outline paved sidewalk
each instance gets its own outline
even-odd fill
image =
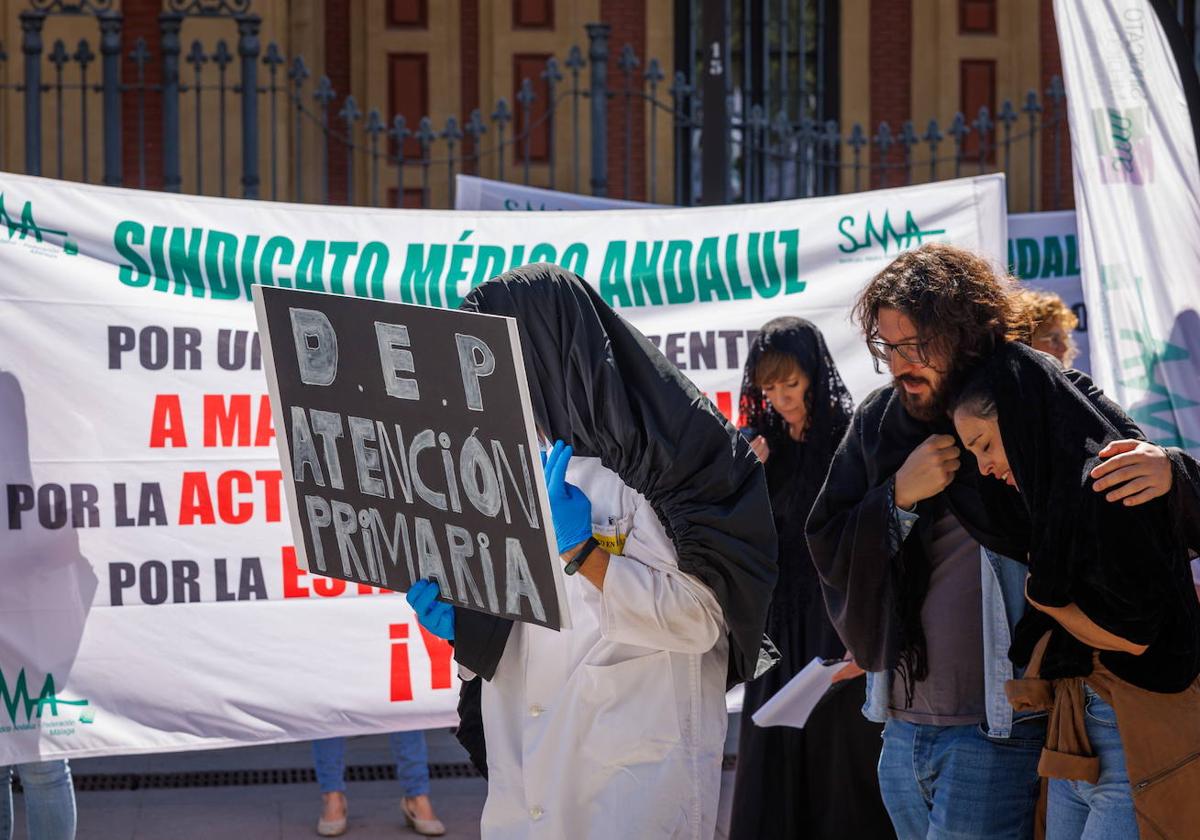
[[[287,840],[316,838],[315,826],[320,808],[320,795],[314,782],[273,784],[83,791],[77,792],[78,840]],[[307,742],[198,752],[74,760],[71,764],[75,778],[121,775],[169,774],[166,779],[183,779],[205,771],[304,770],[312,767],[311,746]],[[352,840],[401,840],[418,836],[405,827],[399,807],[400,793],[396,781],[347,782],[350,822],[346,837]],[[434,778],[431,783],[431,798],[448,831],[446,837],[463,840],[479,837],[478,823],[486,793],[486,782],[480,778]],[[348,738],[346,767],[388,765],[392,759],[385,735]],[[447,730],[427,732],[430,765],[460,765],[468,760],[465,753]],[[27,840],[22,796],[14,797],[17,840]],[[724,773],[721,807],[726,821],[733,773]],[[731,717],[727,753],[736,750],[737,715]]]

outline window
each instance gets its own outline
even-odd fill
[[[388,55],[388,94],[390,118],[400,115],[404,117],[409,130],[415,133],[421,118],[428,115],[428,56],[423,53],[393,53]],[[421,154],[421,145],[415,138],[410,136],[404,144],[404,158],[409,159],[419,158]],[[397,152],[395,141],[389,140],[389,154],[395,156]]]
[[[387,23],[388,27],[425,29],[428,25],[427,12],[427,0],[388,0],[387,7]]]
[[[529,120],[532,127],[532,133],[529,139],[529,158],[531,162],[545,162],[549,161],[550,143],[549,120],[547,116],[549,93],[549,84],[542,77],[550,54],[514,54],[513,71],[514,138],[518,138],[514,145],[514,159],[519,163],[524,163],[525,147],[524,137],[526,113],[518,98],[523,79],[528,79],[532,82],[535,98],[529,111]]]
[[[978,117],[980,107],[987,107],[989,114],[994,123],[996,115],[996,62],[992,60],[972,60],[960,61],[960,109],[969,127]],[[980,145],[979,134],[972,125],[972,130],[965,138],[963,153],[968,159],[978,160]],[[995,139],[994,129],[987,134],[988,147],[986,161],[990,163],[995,161]]]
[[[959,34],[970,34],[993,35],[997,34],[997,5],[996,0],[959,0]]]
[[[513,29],[530,28],[553,29],[554,25],[554,0],[513,0]]]
[[[418,209],[422,208],[424,190],[420,187],[405,187],[403,193],[403,203],[399,205],[404,208]],[[387,207],[397,207],[397,188],[393,186],[387,189]]]

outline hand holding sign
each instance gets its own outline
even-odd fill
[[[550,508],[536,480],[535,431],[516,325],[511,319],[273,287],[256,287],[255,293],[288,502],[299,561],[311,572],[395,590],[413,589],[422,624],[438,635],[452,634],[451,605],[557,629],[567,626],[561,564],[549,533]]]
[[[572,447],[564,444],[563,440],[558,440],[545,460],[544,470],[558,550],[561,554],[585,541],[592,535],[591,518],[591,502],[581,489],[566,482],[566,471],[573,453]]]
[[[432,634],[447,641],[453,641],[455,624],[454,608],[449,604],[438,600],[440,590],[436,581],[418,579],[406,594],[406,599],[417,615],[420,625]]]

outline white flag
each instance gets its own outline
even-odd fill
[[[1200,162],[1197,155],[1197,117],[1200,113],[1200,87],[1183,38],[1164,3],[1147,0],[1054,0],[1068,98],[1083,287],[1089,315],[1091,363],[1095,380],[1158,442],[1200,452],[1200,228]]]

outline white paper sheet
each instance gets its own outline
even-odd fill
[[[815,658],[795,676],[752,716],[754,723],[760,727],[775,726],[787,726],[803,728],[816,705],[832,684],[833,678],[848,662],[838,662],[825,666],[820,658]]]

